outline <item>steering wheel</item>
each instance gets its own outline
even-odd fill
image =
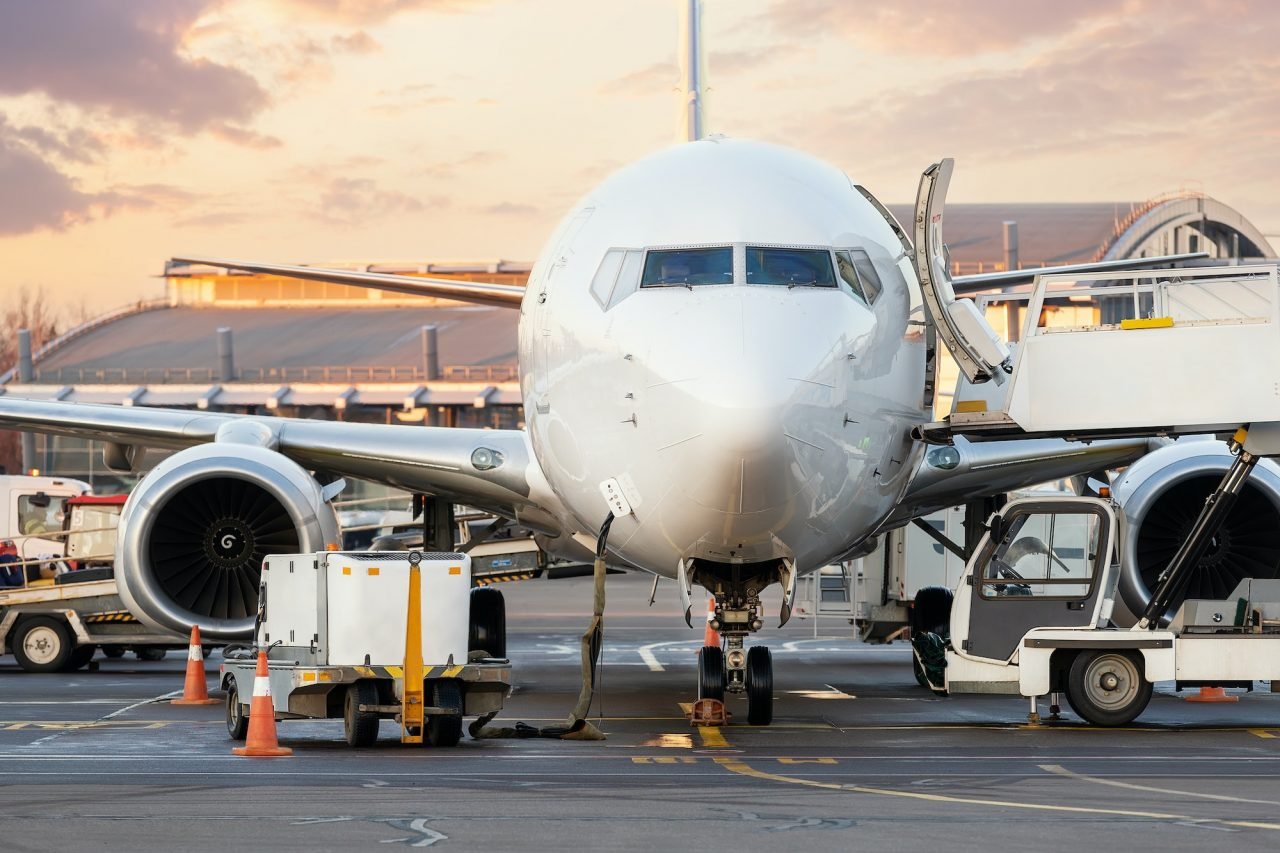
[[[990,564],[993,570],[991,577],[1022,581],[1026,579],[1011,566],[998,558],[993,558]],[[1002,584],[992,584],[992,589],[999,595],[1024,596],[1032,595],[1030,585],[1023,583]]]

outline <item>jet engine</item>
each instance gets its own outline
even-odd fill
[[[122,599],[132,612],[154,628],[184,634],[198,624],[205,639],[228,641],[251,638],[257,612],[261,567],[267,554],[320,551],[338,540],[337,517],[321,485],[298,464],[274,451],[260,446],[212,442],[183,450],[164,460],[142,480],[123,508],[116,554],[116,574]]]
[[[1148,604],[1160,576],[1187,537],[1209,494],[1219,483],[1233,459],[1221,442],[1183,440],[1148,454],[1129,467],[1113,487],[1113,496],[1123,512],[1125,529],[1121,542],[1120,601],[1136,619]],[[1195,566],[1183,597],[1174,601],[1163,618],[1170,619],[1185,598],[1223,599],[1245,578],[1280,578],[1280,467],[1268,460],[1260,461],[1202,560]],[[1117,607],[1117,623],[1122,615]]]

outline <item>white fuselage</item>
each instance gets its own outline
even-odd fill
[[[925,418],[926,332],[917,279],[902,244],[884,218],[843,173],[804,154],[760,143],[714,138],[670,148],[624,169],[587,196],[565,219],[532,272],[521,310],[520,356],[527,429],[542,475],[563,506],[560,521],[569,531],[595,535],[608,512],[599,484],[617,478],[635,512],[613,522],[608,550],[635,566],[671,576],[682,558],[734,563],[789,558],[804,572],[835,560],[873,532],[901,498],[918,459],[908,430]],[[751,246],[862,250],[879,277],[879,296],[864,301],[849,288],[749,283],[744,260]],[[732,282],[640,287],[640,268],[649,249],[732,247],[734,260]]]

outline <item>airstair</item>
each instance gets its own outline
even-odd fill
[[[1006,383],[961,381],[950,417],[917,429],[924,440],[947,442],[955,435],[989,439],[1052,436],[1081,439],[1149,435],[1175,435],[1231,432],[1245,424],[1280,423],[1280,264],[1038,276],[1027,299],[1025,319]],[[1103,301],[1105,324],[1072,327],[1046,323],[1054,308],[1093,298]]]

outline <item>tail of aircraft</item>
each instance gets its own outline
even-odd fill
[[[702,48],[701,29],[702,0],[677,0],[682,6],[679,57],[681,66],[680,99],[680,112],[677,133],[677,142],[697,141],[706,135],[706,121],[704,83],[706,69],[705,56]]]

